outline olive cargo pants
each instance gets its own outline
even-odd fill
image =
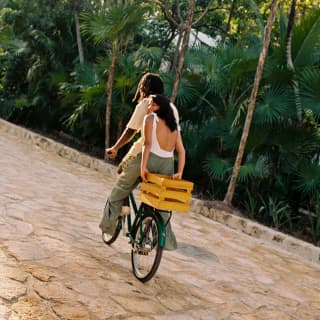
[[[140,181],[140,175],[141,153],[139,155],[126,163],[121,174],[120,175],[107,200],[104,210],[103,216],[99,226],[102,231],[109,234],[113,234],[117,223],[117,220],[121,212],[124,198],[125,200],[129,195],[131,191],[133,191]],[[149,159],[147,165],[148,170],[153,173],[168,175],[172,175],[174,172],[174,162],[173,158],[162,158],[152,153],[150,153]],[[170,220],[166,228],[166,241],[165,250],[173,250],[177,248],[176,238],[172,230]],[[170,214],[164,212],[160,214],[166,224]]]

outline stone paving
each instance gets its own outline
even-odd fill
[[[130,248],[126,238],[122,236],[110,247],[103,245],[98,227],[106,197],[114,182],[114,174],[90,169],[62,157],[55,153],[45,151],[35,144],[28,144],[22,139],[0,130],[0,320],[77,320],[124,319],[187,320],[191,319],[228,320],[320,320],[320,264],[314,263],[272,245],[265,241],[251,237],[205,217],[191,210],[188,214],[176,213],[173,218],[173,225],[179,244],[178,250],[164,253],[159,270],[150,282],[143,284],[134,278],[131,269]]]

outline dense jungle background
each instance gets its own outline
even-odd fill
[[[264,31],[272,0],[166,0],[141,1],[39,0],[0,0],[0,117],[48,135],[98,157],[104,157],[104,148],[113,144],[124,128],[134,108],[132,99],[141,75],[146,72],[160,73],[164,80],[166,93],[176,104],[180,113],[182,133],[187,153],[186,178],[196,183],[196,197],[212,200],[223,200],[227,191],[239,145],[263,40]],[[250,218],[318,245],[320,238],[320,1],[282,0],[278,5],[249,134],[232,204]],[[128,150],[129,145],[121,151],[119,158]]]

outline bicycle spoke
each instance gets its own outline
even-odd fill
[[[141,219],[140,223],[134,234],[134,242],[132,250],[132,261],[133,271],[136,277],[143,282],[145,282],[151,279],[157,270],[161,259],[162,253],[162,248],[159,247],[159,229],[158,222],[155,216],[149,213],[144,215]]]

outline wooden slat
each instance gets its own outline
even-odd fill
[[[182,180],[174,179],[170,178],[172,177],[167,176],[149,173],[148,174],[148,181],[156,184],[162,186],[174,188],[184,189],[192,191],[193,189],[193,183],[189,181],[181,179]]]
[[[174,199],[178,201],[183,201],[190,200],[192,196],[191,195],[190,193],[183,191],[176,191],[164,190],[162,193],[162,198],[167,199]]]
[[[143,191],[152,193],[157,195],[160,196],[161,190],[162,190],[160,186],[153,184],[145,183],[143,182],[141,186],[141,190]]]
[[[152,194],[160,198],[167,199],[165,198],[175,199],[179,201],[183,201],[190,200],[192,196],[191,193],[184,190],[174,189],[168,189],[162,188],[162,190],[159,186],[151,184],[144,184],[140,187],[143,192]]]
[[[140,196],[141,201],[151,206],[160,210],[177,211],[181,212],[185,212],[189,210],[190,204],[189,202],[183,203],[174,201],[170,201],[166,200],[164,201],[157,198],[152,197],[152,195],[143,193],[141,193]]]
[[[193,183],[189,181],[183,180],[176,180],[164,175],[154,174],[148,173],[148,181],[144,181],[141,186],[141,196],[140,194],[141,201],[160,210],[179,211],[184,212],[189,210],[190,202],[192,197],[191,192],[193,188]]]

